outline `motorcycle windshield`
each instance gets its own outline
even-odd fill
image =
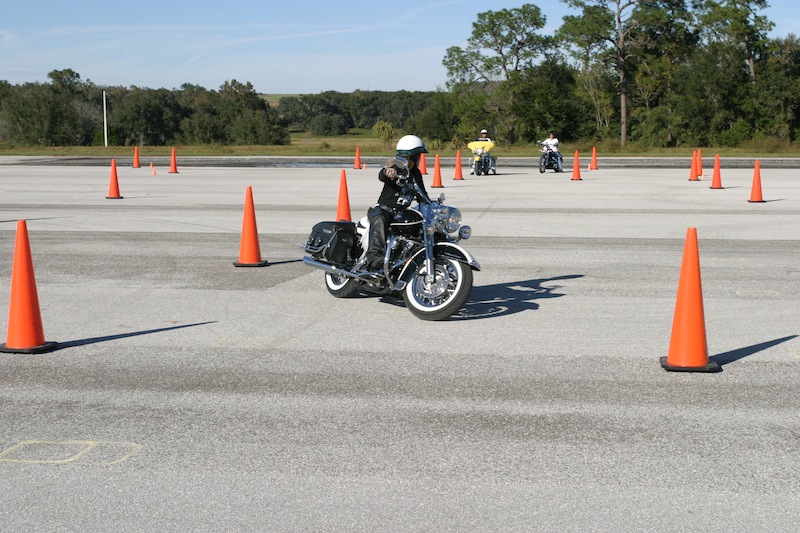
[[[468,143],[467,147],[474,152],[482,149],[488,152],[496,145],[492,142],[488,141],[474,141],[469,143]]]

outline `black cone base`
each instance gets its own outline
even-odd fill
[[[33,354],[43,353],[51,351],[57,348],[58,344],[57,342],[45,342],[44,344],[37,346],[29,348],[13,348],[9,347],[5,344],[0,345],[0,352],[5,353],[10,353]]]
[[[266,261],[262,261],[255,263],[246,263],[234,262],[233,265],[237,267],[260,267],[267,266],[269,263],[265,260]]]
[[[687,372],[704,372],[708,373],[719,372],[721,369],[719,365],[716,361],[710,360],[707,364],[700,366],[695,366],[691,367],[672,365],[667,362],[667,356],[660,358],[661,367],[668,371]]]

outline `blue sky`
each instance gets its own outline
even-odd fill
[[[299,0],[294,2],[193,1],[73,2],[9,1],[0,11],[0,78],[17,85],[26,82],[47,82],[47,72],[69,68],[100,86],[134,86],[173,89],[187,82],[215,90],[227,80],[249,81],[259,93],[317,93],[327,90],[346,92],[357,90],[433,90],[446,84],[446,71],[441,62],[448,47],[465,45],[478,12],[519,7],[526,1],[409,0],[392,2]],[[764,13],[777,25],[772,36],[800,35],[800,18],[793,0],[774,0]],[[544,32],[549,34],[559,26],[564,15],[574,13],[557,0],[539,1],[528,1],[543,8],[548,22]]]

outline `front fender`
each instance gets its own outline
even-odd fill
[[[435,257],[447,257],[456,260],[465,264],[476,271],[480,271],[481,267],[473,255],[463,247],[455,243],[449,242],[441,242],[434,245],[433,253]],[[424,264],[425,256],[425,249],[420,249],[408,261],[399,275],[398,279],[407,281],[407,276],[416,271],[420,265]]]

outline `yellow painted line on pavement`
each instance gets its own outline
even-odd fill
[[[28,440],[19,443],[5,450],[0,453],[0,462],[43,464],[78,464],[88,466],[108,466],[118,464],[130,458],[142,449],[141,445],[131,442],[72,440],[58,441],[36,440]]]

